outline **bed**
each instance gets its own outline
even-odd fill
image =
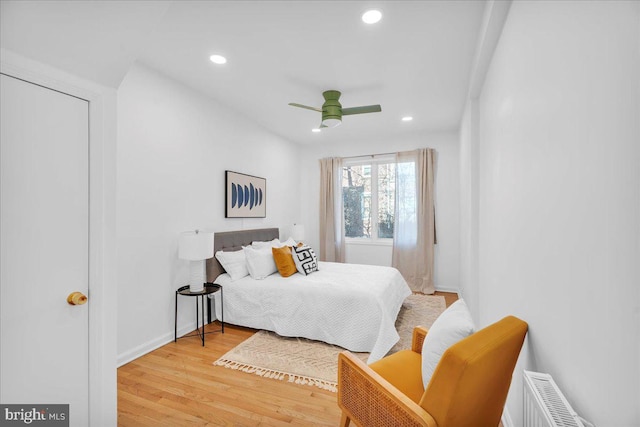
[[[322,341],[356,352],[370,352],[369,363],[382,358],[400,338],[395,327],[396,318],[404,300],[412,292],[396,268],[366,265],[318,262],[318,271],[308,275],[296,274],[285,278],[276,273],[262,280],[256,280],[248,276],[232,282],[216,258],[207,260],[207,281],[222,285],[224,290],[224,314],[226,323],[258,329],[270,330],[282,336],[299,337]],[[239,250],[255,241],[268,241],[280,236],[277,228],[214,233],[214,250],[232,251]],[[221,313],[220,298],[215,296],[215,313]]]

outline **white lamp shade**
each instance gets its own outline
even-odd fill
[[[299,242],[305,239],[305,232],[304,225],[300,224],[294,224],[292,229],[291,236],[295,241]]]
[[[181,232],[179,239],[178,257],[185,260],[196,261],[208,259],[214,257],[213,238],[213,232],[195,231]]]

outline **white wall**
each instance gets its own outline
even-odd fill
[[[478,191],[479,186],[478,173],[478,103],[477,99],[468,100],[463,116],[460,129],[460,290],[459,294],[466,302],[476,323],[479,323],[478,254],[478,232],[479,214]]]
[[[474,191],[478,191],[478,316],[482,327],[510,313],[529,322],[529,335],[516,371],[507,405],[515,426],[522,425],[522,368],[551,373],[578,413],[598,426],[627,427],[640,425],[640,36],[640,2],[602,2],[598,1],[540,2],[517,1],[512,4],[477,106],[479,135],[462,137],[466,175],[462,180],[465,205],[462,219],[468,220],[467,210],[473,210]],[[473,248],[472,224],[465,224],[463,242]],[[475,190],[471,173],[477,161],[479,186]],[[463,132],[473,128],[473,118],[466,117]],[[467,152],[474,141],[478,141],[477,154]],[[467,257],[461,267],[468,270],[472,264]],[[464,278],[474,272],[464,271]]]
[[[186,283],[188,276],[188,262],[177,259],[177,240],[180,232],[197,228],[218,231],[279,226],[283,234],[288,234],[294,222],[299,222],[298,146],[274,136],[227,108],[170,79],[138,64],[128,73],[118,91],[117,245],[118,251],[118,360],[121,364],[173,339],[174,293],[176,288]],[[267,178],[267,215],[265,219],[224,219],[224,174],[226,169]],[[193,300],[182,297],[179,301],[179,331],[193,330],[195,321]]]
[[[459,284],[459,147],[458,134],[454,132],[430,133],[410,133],[399,137],[392,141],[386,140],[376,140],[354,141],[347,144],[336,144],[331,142],[331,132],[339,132],[340,128],[327,130],[308,146],[303,148],[300,162],[302,179],[305,187],[301,190],[302,212],[301,217],[304,225],[308,242],[315,248],[319,248],[319,159],[326,157],[343,157],[403,151],[427,147],[437,149],[436,192],[436,222],[438,243],[435,249],[435,285],[437,290],[446,290],[457,291]],[[385,265],[391,265],[391,246],[354,244],[346,247],[346,262]]]
[[[374,243],[368,242],[353,242],[345,244],[345,262],[349,263],[371,265],[391,266],[393,246],[391,242],[378,242]]]

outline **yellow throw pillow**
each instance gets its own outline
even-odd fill
[[[292,256],[291,247],[285,246],[278,248],[272,248],[272,251],[276,266],[280,274],[284,277],[288,277],[296,273],[297,269],[294,261]]]

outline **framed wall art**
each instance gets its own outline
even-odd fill
[[[226,201],[225,210],[225,218],[266,218],[266,179],[231,171],[225,171],[225,197]]]

